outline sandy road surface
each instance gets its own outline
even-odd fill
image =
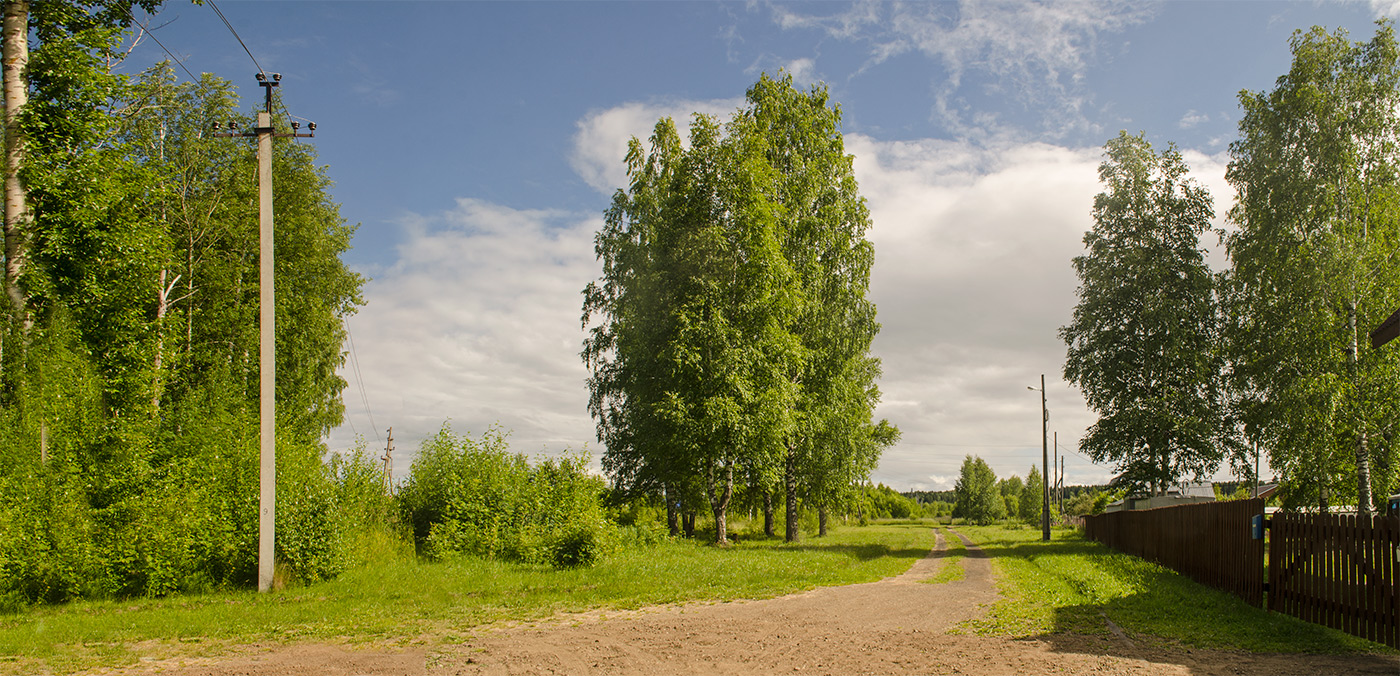
[[[946,634],[950,627],[981,614],[997,597],[989,559],[967,540],[966,575],[960,582],[922,584],[945,563],[946,542],[940,534],[935,550],[902,575],[872,583],[820,589],[770,600],[652,608],[636,611],[569,615],[531,627],[482,629],[466,644],[397,653],[349,650],[328,645],[302,645],[201,663],[150,663],[116,673],[192,676],[356,676],[610,674],[630,676],[684,674],[756,675],[761,674],[1120,674],[1128,675],[1347,674],[1400,675],[1400,658],[1264,655],[1145,646],[1126,638],[1058,635],[1024,640]]]

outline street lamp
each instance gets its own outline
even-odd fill
[[[1050,537],[1048,478],[1048,447],[1047,442],[1048,410],[1046,405],[1045,384],[1045,378],[1042,373],[1040,386],[1038,390],[1041,394],[1042,404],[1042,479],[1043,483],[1042,494],[1043,498],[1042,521],[1042,540],[1048,542]],[[1035,387],[1028,386],[1027,390],[1036,391]]]

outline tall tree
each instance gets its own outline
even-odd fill
[[[106,29],[46,42],[31,58],[35,91],[23,117],[30,136],[23,176],[32,211],[23,282],[32,329],[24,360],[10,359],[10,394],[0,409],[0,452],[8,462],[0,463],[0,515],[23,525],[0,533],[0,558],[13,561],[17,551],[31,564],[0,572],[0,595],[16,588],[24,598],[58,599],[118,593],[164,594],[195,578],[222,584],[252,581],[256,535],[257,261],[254,153],[248,143],[208,138],[208,119],[240,119],[230,83],[212,78],[176,85],[167,65],[145,72],[134,86],[107,71],[102,62],[118,35]],[[329,530],[321,435],[340,418],[342,319],[358,305],[361,279],[340,262],[352,232],[327,194],[329,182],[308,144],[279,144],[274,164],[278,183],[277,278],[285,293],[278,294],[279,434],[279,559],[313,577],[333,573],[335,534]]]
[[[1072,261],[1081,284],[1072,322],[1059,331],[1068,348],[1064,376],[1078,385],[1099,418],[1081,442],[1081,449],[1097,461],[1113,460],[1130,484],[1160,494],[1187,475],[1206,476],[1215,470],[1228,450],[1236,448],[1227,414],[1222,379],[1224,369],[1213,275],[1205,263],[1199,237],[1211,230],[1212,202],[1207,190],[1188,177],[1188,166],[1173,146],[1158,155],[1144,136],[1123,133],[1108,142],[1098,175],[1106,190],[1095,197],[1092,229],[1083,237],[1087,252]]]
[[[796,539],[798,482],[820,506],[836,499],[870,472],[882,449],[898,437],[892,425],[871,423],[880,364],[868,351],[877,329],[874,305],[865,298],[873,254],[864,234],[870,222],[839,133],[839,109],[830,106],[825,88],[797,91],[788,76],[777,80],[764,76],[748,93],[748,105],[724,126],[697,115],[686,149],[668,119],[657,125],[648,154],[634,138],[628,154],[629,189],[618,192],[596,241],[604,276],[585,289],[584,326],[600,316],[585,342],[583,357],[592,372],[590,408],[605,446],[604,468],[624,492],[671,492],[689,480],[700,479],[718,519],[729,498],[736,463],[756,486],[769,486],[784,473],[789,539]]]
[[[4,287],[8,304],[7,315],[12,321],[23,318],[26,301],[18,281],[24,267],[25,241],[27,234],[28,207],[24,188],[20,180],[19,173],[24,161],[26,146],[21,129],[21,117],[28,100],[28,84],[26,77],[29,55],[28,39],[29,31],[29,5],[27,0],[5,0],[3,8],[3,47],[0,51],[3,61],[3,81],[5,112],[5,156],[4,248],[5,264]]]
[[[1227,239],[1231,265],[1225,284],[1235,363],[1234,382],[1249,433],[1269,450],[1270,463],[1298,499],[1325,506],[1330,495],[1354,500],[1364,514],[1397,485],[1394,445],[1382,449],[1384,472],[1373,474],[1373,439],[1395,433],[1394,403],[1400,387],[1400,354],[1363,349],[1364,336],[1400,304],[1400,207],[1400,63],[1392,24],[1382,21],[1370,42],[1352,43],[1342,29],[1330,34],[1320,27],[1294,33],[1290,43],[1294,63],[1270,92],[1241,92],[1240,139],[1232,144],[1227,178],[1239,194],[1229,217],[1239,228]]]
[[[786,328],[800,343],[802,358],[787,375],[798,391],[794,423],[784,441],[784,485],[787,507],[785,537],[789,542],[798,539],[798,484],[806,484],[820,511],[834,493],[865,478],[878,461],[881,451],[898,439],[898,430],[884,421],[872,426],[873,411],[880,397],[876,382],[881,374],[879,359],[870,355],[870,346],[879,329],[875,305],[866,297],[875,253],[865,236],[871,221],[852,169],[853,157],[844,151],[840,106],[832,103],[825,85],[815,85],[805,91],[794,87],[790,73],[772,79],[764,73],[747,94],[748,107],[739,113],[745,128],[758,137],[763,157],[775,173],[771,196],[779,226],[782,251],[795,273],[798,292],[797,311]]]
[[[665,118],[656,127],[647,156],[634,138],[628,157],[631,192],[619,191],[597,240],[598,257],[604,261],[604,278],[585,289],[584,322],[601,313],[605,322],[593,328],[583,354],[593,370],[591,406],[605,444],[604,465],[619,487],[632,490],[676,486],[698,477],[715,518],[717,543],[727,543],[726,514],[733,495],[735,468],[773,466],[763,455],[777,446],[776,438],[790,408],[791,388],[780,376],[783,357],[795,351],[792,339],[782,330],[791,307],[791,273],[778,247],[770,206],[764,198],[765,167],[752,160],[751,136],[723,132],[717,120],[698,114],[691,123],[689,148],[682,148],[674,123]]]
[[[1040,526],[1042,522],[1044,486],[1044,479],[1038,468],[1034,464],[1028,473],[1025,485],[1019,497],[1019,506],[1018,515],[1023,522],[1033,526]]]
[[[75,81],[81,90],[110,72],[110,66],[122,56],[115,48],[117,31],[132,24],[131,9],[135,5],[152,12],[161,0],[111,0],[100,2],[53,0],[32,4],[27,0],[3,0],[0,57],[3,63],[4,137],[4,275],[2,283],[6,299],[6,324],[0,334],[0,377],[5,373],[5,342],[10,343],[12,355],[20,337],[27,335],[32,324],[24,275],[30,253],[34,216],[23,171],[29,162],[30,140],[37,129],[50,144],[63,142],[62,130],[48,129],[30,118],[30,99],[45,103],[71,96],[70,88]],[[54,51],[39,68],[31,68],[31,52],[36,56]],[[31,44],[31,33],[37,39]]]
[[[964,518],[979,525],[986,525],[1006,518],[1007,514],[1006,505],[998,488],[995,474],[982,458],[967,455],[960,469],[960,477],[954,487],[955,500],[953,516]]]

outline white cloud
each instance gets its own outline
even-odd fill
[[[683,138],[690,119],[695,112],[727,118],[743,103],[741,98],[703,101],[631,102],[604,110],[592,112],[578,122],[573,149],[570,159],[572,167],[587,184],[608,195],[627,184],[625,161],[629,139],[635,137],[646,144],[657,122],[664,116],[674,120]]]
[[[1388,17],[1395,19],[1400,19],[1400,0],[1370,0],[1370,5],[1373,11],[1377,16]]]
[[[584,334],[580,326],[581,289],[595,276],[592,237],[602,222],[599,216],[540,210],[517,210],[473,199],[459,199],[453,209],[427,215],[409,214],[401,223],[406,235],[393,267],[372,272],[373,280],[365,287],[366,306],[349,321],[374,419],[380,428],[395,427],[397,475],[403,476],[420,440],[432,435],[449,418],[455,432],[477,435],[497,422],[512,432],[512,448],[525,453],[578,449],[595,438],[586,407],[586,372],[578,356]],[[331,434],[331,448],[349,447],[353,429],[368,437],[371,447],[379,443],[359,399],[355,374],[345,372],[348,423]]]
[[[1060,381],[1064,350],[1056,329],[1069,321],[1077,283],[1069,261],[1080,252],[1097,183],[1098,150],[1072,150],[1040,144],[981,147],[968,143],[941,141],[883,142],[859,135],[847,135],[847,147],[856,157],[855,172],[871,209],[876,260],[870,291],[884,328],[873,346],[885,366],[881,387],[885,401],[877,412],[902,428],[903,440],[886,454],[873,478],[895,486],[910,486],[916,477],[955,476],[965,454],[982,455],[999,475],[1024,475],[1032,463],[1040,464],[1039,396],[1026,390],[1046,374],[1053,429],[1061,432],[1061,446],[1072,448],[1092,420],[1078,393]],[[1089,481],[1107,473],[1072,461],[1071,481]]]
[[[1182,129],[1189,129],[1210,120],[1209,115],[1200,113],[1193,109],[1185,113],[1178,123],[1178,127]]]
[[[799,85],[809,85],[818,81],[815,68],[815,61],[810,58],[800,58],[790,62],[785,66],[785,70],[792,75],[794,82]]]
[[[978,115],[985,107],[968,103],[965,79],[979,78],[979,93],[990,93],[1035,111],[1042,119],[1043,130],[1055,134],[1091,127],[1082,111],[1088,102],[1083,80],[1098,48],[1099,35],[1116,32],[1146,19],[1153,9],[1148,4],[1109,0],[1097,2],[1039,2],[970,0],[958,3],[860,3],[839,14],[826,16],[804,14],[785,6],[774,6],[774,21],[784,29],[819,30],[836,39],[868,43],[870,55],[861,72],[894,57],[914,50],[937,62],[944,70],[933,83],[934,97],[933,116],[958,135],[976,135],[1003,121]]]

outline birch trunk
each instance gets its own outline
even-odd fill
[[[1358,490],[1357,509],[1359,515],[1370,516],[1372,503],[1368,443],[1364,417],[1359,401],[1353,401],[1354,417],[1357,428],[1357,437],[1356,459]],[[1359,348],[1358,305],[1355,301],[1348,304],[1348,320],[1351,339],[1348,358],[1352,379],[1354,400],[1360,398],[1358,352]]]
[[[773,491],[769,489],[764,490],[764,530],[765,536],[770,538],[775,536],[774,523],[774,514]]]
[[[12,316],[23,320],[26,334],[31,324],[26,312],[27,298],[18,283],[25,266],[29,216],[25,192],[19,177],[19,171],[24,160],[26,147],[19,125],[20,115],[27,102],[27,81],[25,75],[29,57],[27,42],[29,4],[27,0],[5,0],[3,12],[3,47],[0,51],[0,57],[3,61],[3,81],[5,112],[5,196],[4,219],[5,290]]]
[[[785,484],[786,511],[785,520],[785,542],[795,542],[799,540],[798,524],[797,501],[796,454],[795,448],[789,446],[786,459],[785,474],[784,480]]]

